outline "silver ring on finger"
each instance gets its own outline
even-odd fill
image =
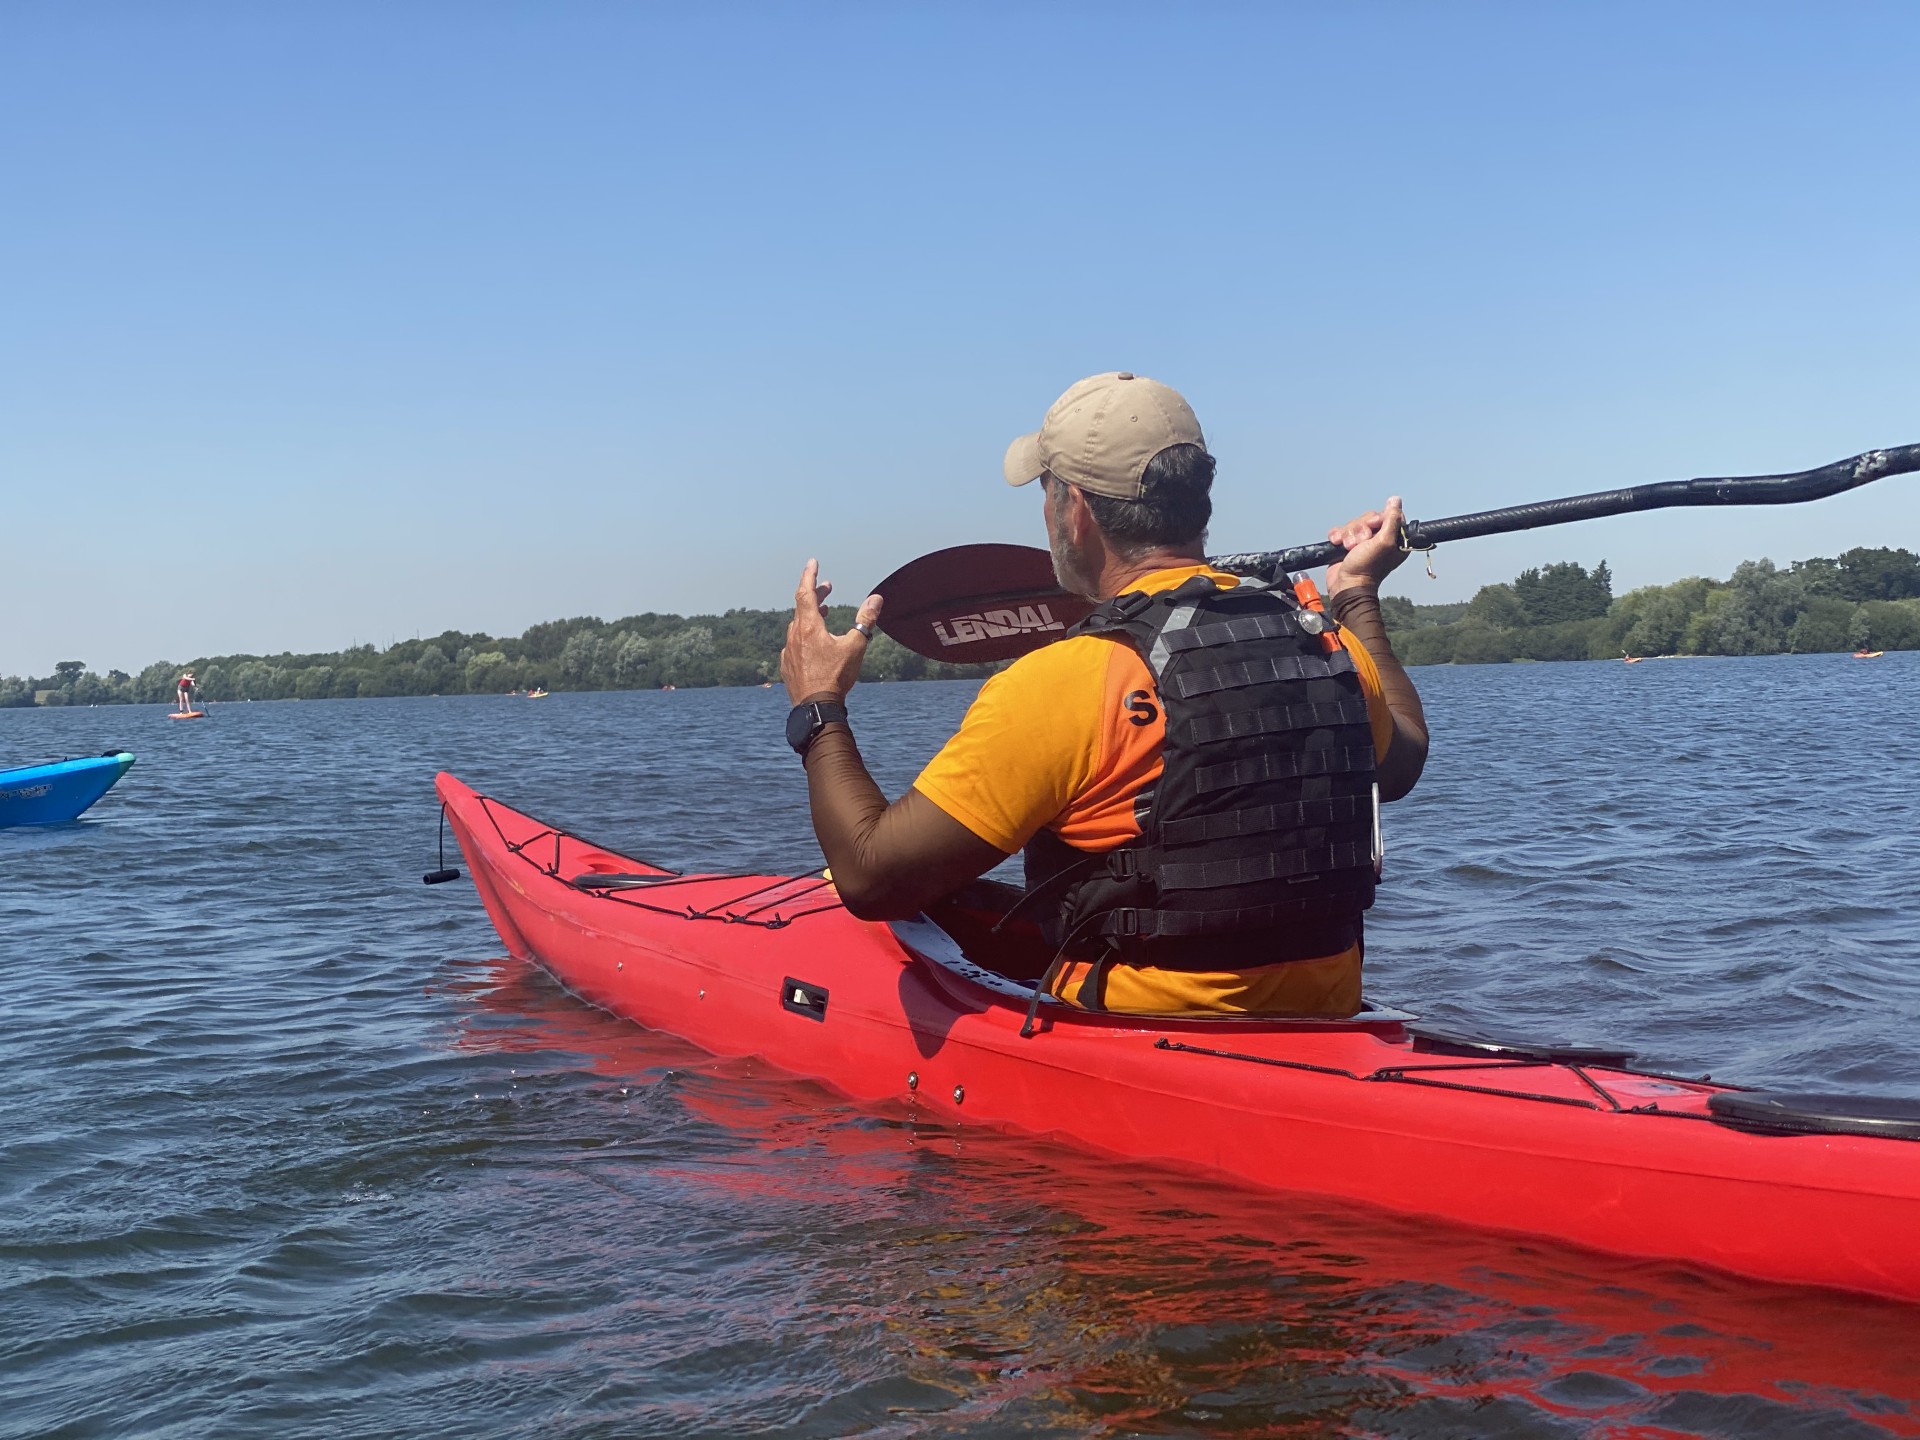
[[[874,629],[871,623],[863,621],[855,621],[853,628],[869,640],[873,639]]]

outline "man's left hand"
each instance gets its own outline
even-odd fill
[[[1328,591],[1330,596],[1356,586],[1377,586],[1406,559],[1407,552],[1401,547],[1404,513],[1401,498],[1393,495],[1380,510],[1372,511],[1328,532],[1328,541],[1345,546],[1347,555],[1328,569]]]
[[[818,579],[818,561],[809,559],[796,589],[796,606],[780,661],[781,674],[792,704],[827,697],[843,700],[858,678],[865,653],[882,606],[882,597],[870,594],[858,609],[854,629],[837,637],[826,628],[825,605],[833,585]]]

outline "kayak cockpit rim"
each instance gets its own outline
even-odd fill
[[[1363,1000],[1363,1009],[1347,1018],[1258,1014],[1139,1014],[1084,1010],[1038,992],[1036,985],[976,962],[947,930],[925,915],[886,926],[902,952],[963,1007],[1001,1004],[1046,1016],[1048,1023],[1154,1035],[1153,1049],[1206,1062],[1230,1062],[1316,1073],[1353,1081],[1407,1085],[1606,1112],[1620,1116],[1688,1119],[1770,1136],[1825,1144],[1837,1137],[1920,1143],[1920,1101],[1830,1094],[1781,1094],[1631,1067],[1631,1052],[1611,1047],[1504,1040],[1423,1023],[1413,1013]],[[844,909],[827,876],[672,872],[539,821],[474,792],[503,849],[553,880],[584,896],[669,917],[779,929],[799,918]],[[1189,1036],[1314,1031],[1367,1033],[1408,1044],[1412,1054],[1436,1057],[1432,1063],[1387,1065],[1366,1072],[1174,1039],[1183,1032]],[[637,896],[731,880],[745,882],[745,891],[728,890],[702,906],[652,903]],[[1674,1109],[1656,1099],[1625,1100],[1612,1089],[1623,1081],[1658,1082],[1675,1098],[1689,1094],[1705,1102],[1696,1108]],[[1517,1089],[1495,1078],[1526,1073],[1567,1073],[1580,1083],[1574,1095]],[[494,812],[495,806],[537,827],[518,842],[510,839]],[[565,840],[593,852],[563,867]]]
[[[1349,1017],[1299,1016],[1236,1013],[1135,1015],[1123,1012],[1081,1010],[1050,995],[1039,995],[1040,1011],[1055,1019],[1070,1017],[1102,1026],[1150,1025],[1156,1030],[1191,1024],[1208,1026],[1258,1026],[1263,1028],[1364,1030],[1396,1032],[1404,1023],[1418,1018],[1411,1013],[1364,1000],[1361,1011]],[[890,922],[888,927],[902,947],[943,981],[955,979],[1023,1007],[1035,1000],[1035,986],[979,964],[965,954],[958,942],[943,928],[923,915],[913,920]]]

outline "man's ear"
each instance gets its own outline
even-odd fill
[[[1062,518],[1069,540],[1078,547],[1086,543],[1092,530],[1097,528],[1084,492],[1076,486],[1063,486],[1065,491]]]

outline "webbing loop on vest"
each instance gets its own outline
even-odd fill
[[[1338,725],[1370,725],[1370,717],[1364,698],[1327,703],[1310,703],[1266,707],[1211,716],[1200,716],[1184,723],[1183,737],[1195,744],[1204,745],[1221,740],[1250,737]]]
[[[1257,756],[1198,768],[1195,773],[1195,791],[1204,795],[1239,786],[1256,785],[1266,781],[1287,780],[1324,775],[1372,773],[1374,758],[1371,748],[1340,747],[1301,753],[1264,753]]]
[[[1331,799],[1262,806],[1165,823],[1160,829],[1163,845],[1175,847],[1287,828],[1320,827],[1371,820],[1371,803],[1357,796],[1345,796]]]
[[[1281,612],[1233,617],[1227,620],[1210,622],[1165,634],[1163,640],[1169,652],[1176,654],[1189,650],[1234,642],[1248,642],[1273,638],[1291,638],[1306,634],[1296,614]]]
[[[1371,840],[1364,843],[1352,842],[1278,854],[1195,862],[1162,862],[1154,874],[1162,889],[1206,890],[1278,880],[1293,880],[1372,864]]]
[[[1105,912],[1099,933],[1117,939],[1200,939],[1265,930],[1270,927],[1291,926],[1313,921],[1325,903],[1304,901],[1292,904],[1279,903],[1223,910],[1181,911],[1126,908]],[[1321,941],[1308,947],[1310,954],[1297,958],[1326,958],[1360,941],[1359,919],[1351,921],[1351,931],[1340,939]],[[1180,968],[1235,969],[1235,965],[1223,963]],[[1280,963],[1292,957],[1282,955],[1275,957]],[[1351,898],[1355,905],[1362,903],[1357,896]]]
[[[1173,677],[1171,684],[1174,694],[1183,699],[1190,699],[1224,690],[1241,689],[1273,683],[1320,679],[1354,672],[1351,658],[1343,650],[1328,654],[1292,655],[1237,662]]]

